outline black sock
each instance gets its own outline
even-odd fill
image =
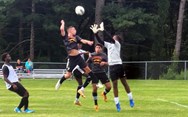
[[[29,101],[27,96],[26,98],[24,108],[24,110],[28,109],[28,107]]]
[[[105,95],[111,90],[109,90],[105,88],[104,95]]]
[[[94,104],[97,105],[98,105],[97,98],[97,94],[98,93],[94,92],[92,94],[94,100]]]
[[[83,85],[84,88],[87,87],[91,80],[91,76],[87,76],[86,79],[86,80]]]
[[[18,107],[20,109],[25,105],[27,104],[28,107],[28,97],[23,97],[21,100],[21,101]]]
[[[80,96],[81,95],[77,92],[76,96],[77,100]],[[77,87],[77,91],[82,87],[82,85],[81,85]]]
[[[60,81],[60,85],[61,84],[67,79],[64,77],[64,74]]]

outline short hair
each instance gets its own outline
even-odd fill
[[[68,26],[67,29],[67,33],[69,29],[72,28],[76,28],[73,26]]]
[[[1,56],[2,61],[5,61],[6,56],[10,53],[5,52],[5,54],[4,52]]]
[[[117,34],[114,35],[119,42],[123,41],[122,40],[122,38]]]
[[[98,43],[94,46],[96,47],[97,46],[101,46],[99,47],[103,48],[103,45],[99,43]]]

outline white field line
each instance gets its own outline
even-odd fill
[[[170,101],[163,99],[156,99],[160,101],[169,103],[174,104],[181,107],[188,108],[188,105],[186,105],[180,104],[176,102]]]

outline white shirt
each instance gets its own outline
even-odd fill
[[[9,71],[9,74],[7,78],[11,83],[18,82],[18,80],[19,82],[18,77],[14,69],[11,65],[7,65],[5,63],[2,67],[2,70],[4,66],[7,66]],[[12,86],[6,82],[5,82],[7,90],[8,89]]]
[[[120,55],[121,44],[116,40],[115,39],[115,43],[111,43],[104,41],[104,45],[107,49],[108,60],[108,64],[111,65],[122,64],[122,61]]]

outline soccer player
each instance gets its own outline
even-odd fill
[[[86,74],[88,74],[89,77],[88,77],[83,85],[78,91],[82,97],[85,97],[84,92],[84,88],[90,83],[91,79],[95,77],[94,75],[83,59],[80,55],[80,52],[79,54],[77,43],[80,42],[84,44],[87,44],[91,46],[93,43],[93,41],[89,41],[81,38],[77,35],[76,34],[77,31],[76,31],[75,27],[71,26],[70,25],[67,29],[67,33],[65,30],[65,24],[64,20],[61,20],[61,24],[60,28],[61,34],[63,38],[64,46],[65,44],[68,53],[69,65],[69,66],[66,73],[64,74],[62,78],[57,81],[55,88],[56,90],[60,88],[61,84],[67,79],[71,77],[72,73],[72,71],[77,65],[82,69],[83,69]]]
[[[107,101],[107,97],[106,95],[111,89],[111,85],[109,80],[107,76],[105,71],[105,67],[108,65],[107,58],[106,54],[102,52],[103,46],[100,44],[96,44],[95,47],[95,52],[93,53],[91,53],[90,61],[93,63],[92,68],[92,70],[94,74],[96,77],[92,79],[92,83],[93,91],[92,93],[94,101],[94,105],[95,105],[94,107],[97,112],[99,108],[98,109],[97,94],[97,84],[99,81],[100,80],[102,84],[106,85],[105,86],[105,90],[100,94],[102,95],[105,102]]]
[[[2,67],[3,74],[3,78],[5,82],[6,86],[7,89],[18,94],[18,95],[22,97],[22,98],[19,105],[14,109],[15,112],[20,113],[22,112],[21,108],[24,107],[24,112],[27,113],[31,113],[35,111],[28,109],[29,99],[28,101],[29,95],[29,94],[27,90],[19,83],[19,79],[15,71],[12,66],[11,64],[10,66],[11,57],[8,53],[4,53],[3,55],[2,53],[2,61],[4,61],[4,63]]]
[[[90,27],[91,31],[92,30],[96,37],[97,41],[103,45],[107,48],[108,56],[108,62],[110,69],[110,77],[112,81],[113,85],[114,100],[115,102],[117,111],[120,112],[121,110],[118,94],[118,79],[120,79],[122,84],[123,84],[124,88],[127,93],[129,100],[131,108],[132,106],[133,108],[134,104],[132,93],[128,84],[126,80],[126,77],[124,69],[120,55],[121,46],[120,42],[121,38],[117,35],[114,35],[113,37],[107,33],[104,29],[104,26],[103,21],[100,25],[100,28],[97,27],[99,26],[95,24]],[[97,34],[98,31],[104,31],[108,36],[108,41],[103,41]]]

